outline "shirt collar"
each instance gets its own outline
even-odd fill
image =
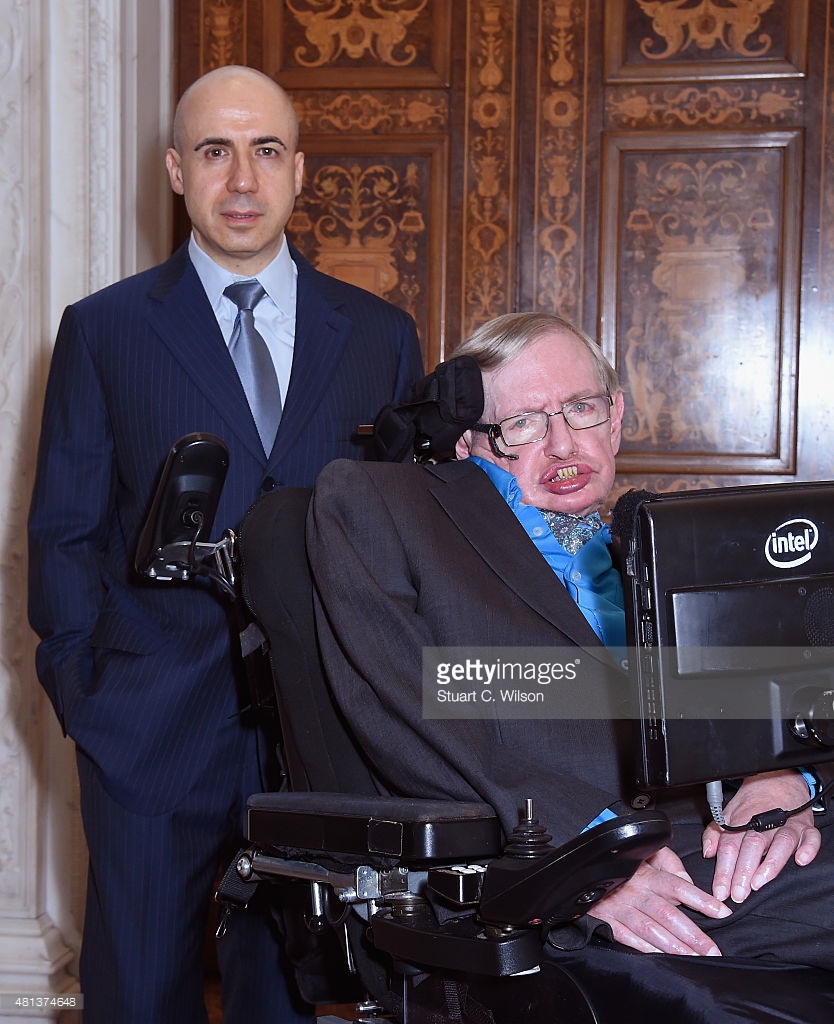
[[[486,474],[514,513],[525,522],[533,522],[531,512],[535,513],[536,519],[540,518],[549,524],[547,529],[551,529],[548,519],[541,511],[533,506],[524,504],[522,500],[522,491],[513,474],[494,463],[477,456],[469,456],[468,460],[478,465]],[[569,518],[577,521],[586,520],[602,522],[598,513],[591,513],[590,517],[583,517],[564,514]],[[605,524],[601,524],[604,537],[609,539],[610,535]]]
[[[256,276],[267,294],[284,316],[291,318],[295,317],[297,269],[290,253],[285,235],[280,250],[274,259]],[[222,296],[225,289],[231,282],[250,279],[245,276],[233,274],[219,265],[200,247],[192,233],[188,245],[189,256],[193,264],[216,315],[221,312],[223,303],[229,301]]]
[[[513,474],[492,462],[477,456],[468,456],[468,461],[475,463],[484,471],[512,510],[516,511],[521,503],[522,492]]]

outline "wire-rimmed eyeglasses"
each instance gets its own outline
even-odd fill
[[[613,401],[611,395],[605,394],[573,399],[554,412],[534,411],[519,413],[495,423],[475,423],[471,429],[487,434],[492,451],[497,456],[516,460],[518,456],[502,451],[497,444],[499,439],[508,447],[512,448],[542,440],[549,432],[551,418],[562,414],[570,429],[579,430],[591,428],[609,420]]]

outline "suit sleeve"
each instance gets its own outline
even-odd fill
[[[358,463],[336,462],[319,475],[308,519],[308,549],[316,593],[317,626],[327,677],[341,707],[383,786],[391,793],[431,798],[486,801],[496,809],[506,833],[516,825],[523,798],[532,797],[537,815],[560,842],[578,833],[615,795],[556,771],[539,749],[507,741],[497,720],[424,720],[422,712],[422,648],[438,645],[429,611],[423,610],[439,596],[420,592],[419,567],[409,560],[407,530],[415,525],[391,513],[392,506],[376,485],[379,479]],[[450,601],[456,600],[454,578],[448,580]],[[415,467],[395,467],[414,473],[422,472]]]
[[[103,558],[107,544],[114,480],[112,438],[103,392],[75,310],[70,306],[64,313],[55,345],[47,386],[35,481],[29,517],[29,619],[41,640],[36,659],[38,675],[66,731],[65,713],[74,696],[89,690],[93,672],[92,654],[88,643],[104,597]]]

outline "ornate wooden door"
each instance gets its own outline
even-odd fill
[[[831,128],[832,0],[180,0],[177,13],[179,87],[218,64],[243,63],[262,68],[291,90],[298,111],[307,166],[306,186],[289,227],[294,242],[322,269],[362,284],[411,311],[417,322],[429,366],[446,356],[480,322],[514,308],[552,309],[575,320],[597,337],[622,374],[629,409],[620,460],[621,486],[676,487],[834,477],[834,454],[827,427],[834,327],[834,149]]]
[[[654,489],[834,475],[831,444],[816,449],[810,438],[824,436],[825,392],[816,373],[829,358],[819,317],[831,320],[830,298],[820,307],[830,228],[831,166],[825,149],[830,5],[812,0],[733,0],[719,4],[702,0],[659,4],[643,0],[605,3],[599,145],[598,225],[588,226],[600,249],[588,248],[598,272],[592,301],[596,307],[599,338],[621,373],[630,404],[618,467]]]

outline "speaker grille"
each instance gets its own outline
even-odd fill
[[[834,646],[834,588],[827,586],[818,590],[810,596],[805,606],[803,620],[807,638],[810,645],[815,646]]]

